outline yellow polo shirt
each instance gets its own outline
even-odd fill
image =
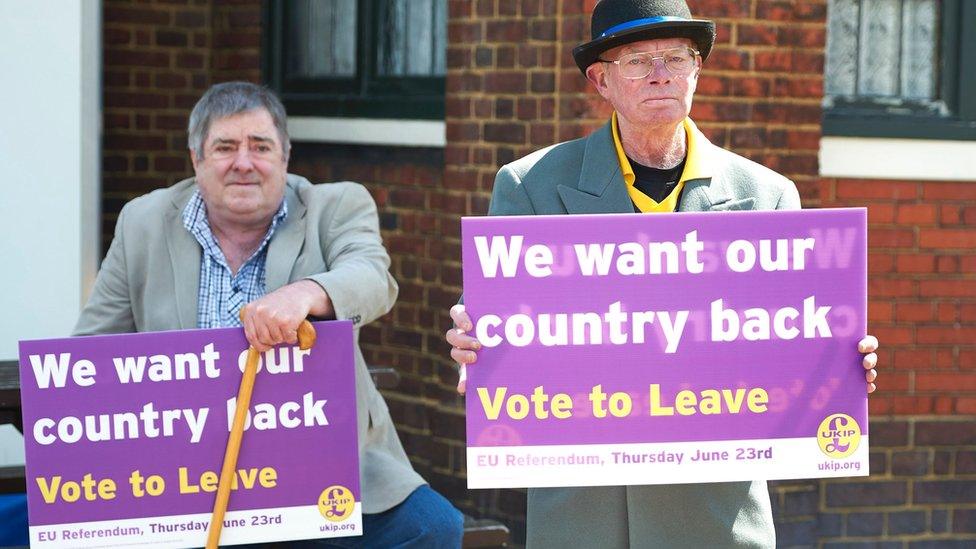
[[[706,158],[707,139],[700,132],[690,118],[686,117],[683,122],[687,141],[687,154],[684,168],[678,183],[669,195],[660,203],[647,196],[634,186],[635,175],[621,143],[616,112],[612,116],[612,133],[619,164],[631,198],[640,211],[644,213],[653,212],[672,212],[676,210],[683,185],[688,180],[703,178],[707,178],[711,176]]]

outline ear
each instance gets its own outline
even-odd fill
[[[606,64],[601,62],[595,62],[586,68],[586,78],[605,99],[607,97]]]
[[[191,159],[192,164],[195,170],[198,168],[198,164],[202,159],[198,158],[196,152],[196,151],[191,148],[189,151]]]

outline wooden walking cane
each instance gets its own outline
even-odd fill
[[[218,547],[221,532],[242,440],[245,416],[250,402],[260,354],[252,345],[248,350],[246,363],[237,398],[234,419],[226,448],[210,525],[206,549],[214,549]],[[316,338],[316,332],[309,321],[303,320],[298,329],[299,348],[306,350],[314,346]]]

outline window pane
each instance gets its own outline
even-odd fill
[[[446,0],[380,0],[379,20],[380,24],[377,57],[378,74],[386,76],[441,76],[445,74]]]
[[[356,75],[356,37],[357,19],[356,0],[290,0],[286,36],[286,61],[289,76],[306,78],[325,77],[351,77]]]
[[[860,36],[861,42],[858,89],[859,95],[890,96],[897,96],[899,91],[899,80],[901,13],[901,0],[862,0],[862,10]]]
[[[825,75],[825,91],[828,96],[855,98],[909,99],[930,102],[939,99],[940,32],[941,0],[828,0],[828,28]]]
[[[904,7],[903,31],[901,88],[903,96],[916,99],[934,99],[936,95],[936,86],[938,59],[937,39],[938,35],[938,0],[908,0]]]
[[[829,4],[826,62],[825,87],[826,93],[833,95],[854,95],[856,88],[858,56],[859,4],[857,0],[835,0]]]

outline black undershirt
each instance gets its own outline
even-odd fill
[[[628,157],[632,169],[635,175],[634,187],[658,203],[662,202],[676,187],[684,170],[685,159],[675,167],[668,169],[659,169],[641,165]],[[634,204],[635,213],[642,211]]]

